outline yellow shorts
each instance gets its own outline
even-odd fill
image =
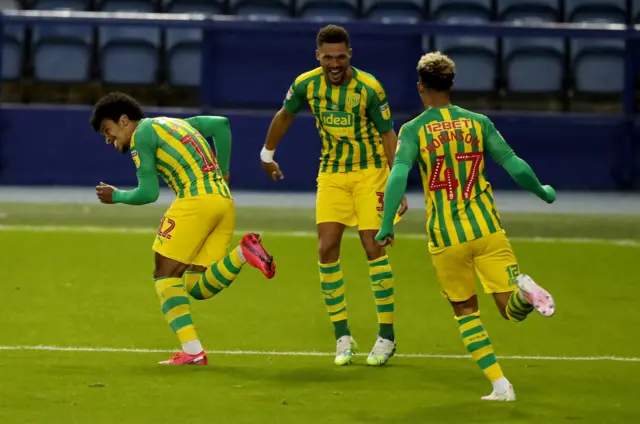
[[[495,293],[510,292],[516,289],[515,280],[519,273],[518,263],[511,246],[503,230],[493,234],[463,243],[441,248],[434,247],[430,244],[429,248],[437,279],[441,287],[443,296],[449,300],[455,302],[465,301],[476,294],[476,276],[480,281],[486,293]]]
[[[372,168],[350,172],[328,173],[320,173],[317,179],[316,216],[316,224],[331,222],[341,223],[349,227],[357,226],[359,230],[376,230],[380,229],[382,217],[384,194],[388,177],[390,172],[388,167]],[[400,217],[396,216],[395,222],[399,221]]]
[[[209,267],[214,262],[220,260],[226,255],[235,227],[235,213],[233,200],[218,194],[209,194],[187,198],[179,198],[174,201],[163,217],[152,249],[163,256],[183,263]]]

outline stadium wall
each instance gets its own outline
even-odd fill
[[[102,181],[121,186],[135,185],[135,168],[129,156],[121,156],[98,135],[92,132],[88,122],[91,112],[90,107],[4,106],[0,114],[0,185],[41,185],[90,186]],[[523,114],[486,112],[519,155],[528,161],[543,181],[565,190],[613,190],[627,187],[632,179],[638,180],[637,173],[640,156],[637,139],[624,136],[629,133],[628,121],[618,116],[585,116],[565,114]],[[273,113],[241,112],[222,113],[230,118],[233,136],[231,173],[233,187],[239,189],[308,191],[314,189],[320,151],[320,143],[311,114],[301,114],[294,122],[277,153],[277,159],[283,168],[285,179],[277,184],[270,182],[263,173],[259,161],[259,153]],[[490,179],[496,188],[503,189],[517,188],[506,174],[488,159],[487,166]],[[150,116],[168,115],[178,117],[186,117],[201,113],[197,111],[157,111],[149,111]],[[396,115],[396,130],[412,116]],[[419,174],[415,168],[412,175],[412,185],[419,185]]]

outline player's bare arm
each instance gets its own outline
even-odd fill
[[[273,160],[275,151],[281,140],[286,133],[294,118],[294,114],[289,113],[283,106],[276,114],[272,120],[266,138],[265,144],[260,155],[263,169],[271,179],[275,181],[282,180],[284,176],[280,169],[278,164]]]

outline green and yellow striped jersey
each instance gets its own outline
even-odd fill
[[[495,205],[491,185],[487,179],[484,164],[484,153],[488,152],[496,162],[501,163],[515,154],[487,117],[456,106],[429,109],[402,127],[400,132],[396,160],[403,160],[410,163],[417,161],[420,168],[425,195],[427,211],[427,230],[431,241],[435,247],[445,247],[479,238],[502,229],[500,217]]]
[[[283,104],[286,111],[292,114],[297,114],[305,100],[309,105],[316,120],[316,126],[322,141],[322,148],[320,160],[320,173],[350,172],[372,167],[379,168],[388,166],[380,135],[393,130],[393,122],[385,91],[380,83],[371,75],[352,67],[353,73],[352,79],[341,86],[334,86],[326,81],[322,68],[318,68],[300,75],[290,87]]]
[[[230,191],[224,179],[212,148],[202,134],[188,122],[199,118],[195,117],[186,120],[164,117],[157,118],[147,118],[140,121],[133,135],[130,147],[130,152],[139,174],[149,174],[160,175],[166,183],[176,194],[177,198],[184,198],[207,194],[220,194],[226,197],[231,197]]]

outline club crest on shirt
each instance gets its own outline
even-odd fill
[[[350,107],[356,107],[360,104],[361,96],[360,94],[354,93],[352,94],[348,94],[346,98],[346,104]]]
[[[138,152],[134,150],[131,151],[131,156],[133,160],[136,167],[137,168],[141,167],[140,166],[140,160],[138,154]]]

